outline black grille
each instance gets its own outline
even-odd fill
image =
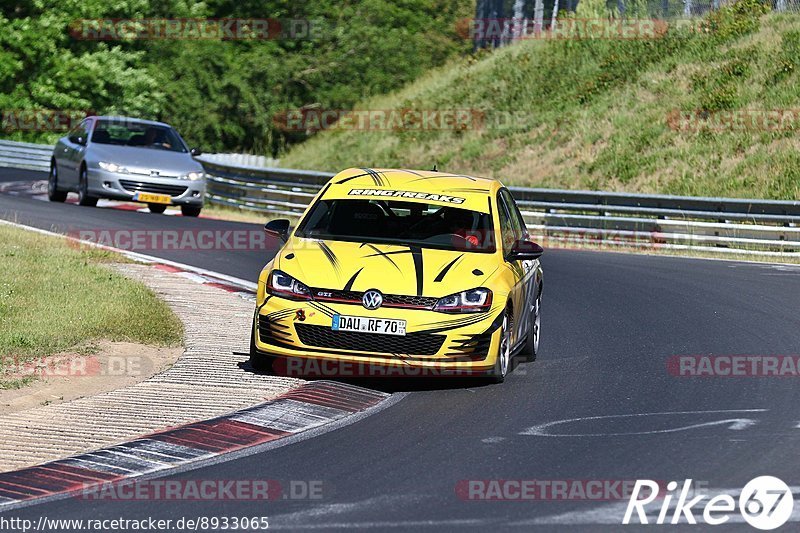
[[[329,327],[295,323],[295,327],[301,342],[306,346],[387,354],[428,355],[433,355],[437,353],[445,340],[445,336],[428,334],[411,334],[404,336],[383,335],[370,333],[334,331]]]
[[[142,192],[160,194],[166,194],[172,196],[179,196],[185,193],[188,188],[184,186],[161,184],[141,182],[128,180],[119,180],[123,188],[131,192]]]
[[[409,306],[432,309],[439,299],[430,297],[401,295],[383,295],[383,306]],[[355,291],[331,290],[318,288],[311,290],[315,298],[322,301],[329,300],[344,301],[356,303],[361,303],[364,293]]]
[[[275,344],[275,341],[282,343],[292,343],[291,335],[289,332],[289,326],[270,321],[263,317],[259,316],[258,324],[259,332],[259,337],[262,343]]]
[[[438,299],[434,298],[418,296],[392,295],[384,295],[384,303],[392,305],[410,305],[431,308],[437,303]]]
[[[494,330],[491,330],[479,335],[466,336],[452,341],[448,346],[448,351],[445,355],[452,357],[464,357],[470,360],[482,360],[487,357],[491,342],[492,335]]]

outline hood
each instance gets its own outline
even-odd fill
[[[150,170],[157,170],[162,174],[173,176],[178,176],[194,171],[203,171],[202,165],[193,159],[189,153],[172,152],[164,150],[136,147],[96,144],[91,144],[87,152],[93,160],[111,162],[125,167],[132,172],[140,171],[149,174]]]
[[[443,297],[460,291],[482,286],[497,267],[495,254],[441,250],[404,245],[375,244],[298,238],[291,238],[276,261],[275,266],[312,288],[318,288],[364,292],[374,288],[385,294]]]

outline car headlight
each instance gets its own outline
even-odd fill
[[[308,300],[312,299],[311,291],[308,287],[291,276],[279,270],[273,270],[269,276],[267,286],[267,292],[274,295],[290,299],[303,300]]]
[[[203,172],[198,172],[194,171],[196,172],[190,172],[184,175],[180,176],[179,180],[180,179],[183,179],[195,181],[202,179],[204,174]]]
[[[128,169],[122,166],[109,162],[99,162],[98,164],[101,169],[111,172],[116,173],[129,173]]]
[[[460,313],[481,312],[488,311],[491,307],[493,294],[491,290],[486,288],[476,288],[470,290],[464,291],[441,298],[434,307],[435,311],[450,313]]]

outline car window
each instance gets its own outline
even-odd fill
[[[131,121],[99,120],[94,130],[91,141],[98,144],[106,144],[180,152],[186,152],[187,149],[175,130],[167,126]]]
[[[85,141],[88,136],[88,121],[84,120],[77,126],[71,130],[68,134],[68,138],[71,142],[76,143],[78,137],[82,137]]]
[[[523,239],[527,234],[527,227],[525,222],[513,197],[508,189],[502,189],[500,194],[502,195],[508,210],[517,240]]]
[[[498,194],[498,212],[504,256],[508,255],[517,239],[518,230],[515,229],[508,207],[502,194]]]
[[[421,247],[465,251],[494,252],[492,219],[489,214],[456,207],[408,201],[335,199],[318,201],[296,232],[300,237],[361,242],[412,245]]]

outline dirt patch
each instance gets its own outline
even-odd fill
[[[92,345],[90,354],[64,353],[22,362],[6,360],[4,378],[18,379],[33,378],[30,382],[18,389],[0,390],[0,415],[17,413],[45,405],[57,404],[114,390],[141,382],[171,367],[183,353],[183,347],[164,348],[124,342],[100,341]]]

